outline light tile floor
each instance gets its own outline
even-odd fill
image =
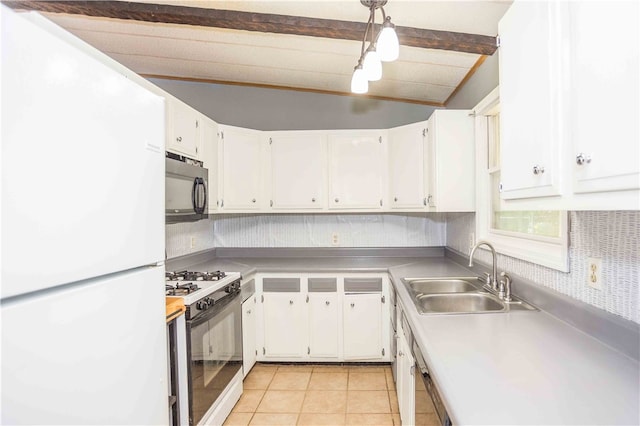
[[[390,366],[305,365],[256,364],[244,381],[244,389],[243,394],[224,424],[229,426],[236,425],[385,425],[391,426],[401,425],[395,388]],[[416,420],[423,424],[438,424],[431,404],[421,407],[423,412]]]

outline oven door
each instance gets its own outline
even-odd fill
[[[187,322],[188,353],[189,371],[189,417],[190,425],[195,425],[202,421],[203,417],[242,367],[241,300],[239,291],[217,301],[215,305],[196,318]]]

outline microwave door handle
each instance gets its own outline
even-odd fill
[[[194,178],[192,189],[192,207],[194,212],[196,213],[198,212],[198,208],[196,199],[197,195],[198,179],[199,178]]]
[[[193,198],[194,198],[194,210],[196,214],[203,214],[205,209],[206,201],[206,191],[204,191],[205,186],[203,178],[197,177],[199,178],[195,178],[195,185],[194,190],[195,194]],[[201,194],[200,187],[202,187],[203,191],[202,197]],[[204,200],[201,205],[200,200]]]
[[[203,202],[201,207],[203,214],[207,204],[207,190],[206,181],[203,181],[205,180],[201,178],[201,183],[203,191]]]

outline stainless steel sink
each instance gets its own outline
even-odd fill
[[[462,277],[460,278],[428,278],[402,279],[409,290],[415,294],[430,294],[453,293],[462,293],[479,290],[479,286],[472,284],[477,281],[477,277]]]
[[[488,293],[472,292],[466,293],[434,294],[426,294],[417,296],[415,300],[418,310],[421,314],[432,313],[468,313],[491,312],[497,312],[506,310],[505,304],[496,297]]]
[[[512,302],[504,302],[493,294],[483,289],[477,277],[446,277],[444,278],[403,278],[402,280],[409,291],[419,313],[424,314],[458,314],[481,313],[494,313],[520,311],[536,311],[535,307],[519,299],[514,297]]]

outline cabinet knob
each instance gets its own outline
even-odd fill
[[[252,203],[255,203],[256,201],[256,200],[254,197],[252,200]]]
[[[582,165],[586,163],[588,163],[587,164],[591,162],[591,157],[589,156],[584,155],[583,153],[579,153],[576,157],[576,162],[578,165]]]
[[[396,197],[394,197],[394,202],[397,202],[398,200],[398,198]]]
[[[350,305],[352,308],[355,307],[355,303],[351,303]]]
[[[179,142],[183,141],[182,140],[182,137],[180,136],[175,139]]]
[[[331,302],[327,301],[324,303],[328,306],[331,304],[329,303]]]
[[[336,203],[340,202],[339,201],[338,197],[337,199],[336,197],[334,201],[336,202],[334,203]]]
[[[290,300],[289,304],[290,303],[291,306],[294,302],[293,301],[293,300]]]
[[[251,310],[247,310],[247,314],[251,314]]]
[[[535,175],[539,175],[543,174],[545,170],[543,166],[541,166],[535,165],[533,168],[533,174]]]
[[[316,198],[312,198],[311,200],[312,202],[316,202]]]

